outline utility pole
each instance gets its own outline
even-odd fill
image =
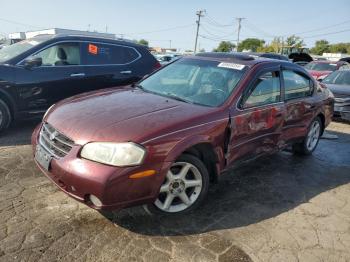
[[[172,40],[169,40],[169,45],[170,47],[168,48],[172,49],[171,48],[172,44],[171,46]]]
[[[236,18],[238,22],[237,38],[237,45],[236,49],[238,52],[239,41],[240,35],[241,25],[241,21],[246,18],[243,17],[238,17]]]
[[[198,15],[198,20],[196,21],[197,25],[196,36],[195,41],[194,54],[196,54],[197,46],[198,37],[200,24],[200,20],[203,15],[204,17],[205,10],[200,10],[196,12],[197,17]]]

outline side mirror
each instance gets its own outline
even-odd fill
[[[26,69],[30,69],[34,67],[38,67],[42,65],[42,58],[40,57],[33,57],[26,59],[24,62],[24,66]]]

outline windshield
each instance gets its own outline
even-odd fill
[[[306,69],[318,71],[335,71],[337,68],[337,64],[327,63],[317,63],[311,62],[306,65],[305,66]]]
[[[146,91],[180,100],[185,102],[207,106],[216,107],[225,102],[244,74],[246,66],[240,64],[230,63],[222,63],[215,61],[210,61],[191,59],[182,59],[164,68],[147,78],[140,83],[139,87]]]
[[[328,84],[346,85],[350,85],[350,70],[346,70],[348,71],[336,71],[332,73],[323,80],[322,82]]]
[[[4,47],[1,49],[0,50],[0,63],[6,62],[7,61],[11,59],[37,45],[41,43],[45,40],[47,40],[48,39],[40,38],[36,39],[32,39],[24,40],[20,42]]]

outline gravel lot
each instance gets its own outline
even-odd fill
[[[251,165],[241,168],[223,176],[219,183],[211,188],[207,201],[195,214],[181,217],[167,218],[157,218],[149,215],[140,207],[121,211],[108,218],[93,210],[69,198],[46,179],[34,165],[29,142],[31,131],[37,123],[33,121],[19,123],[8,131],[0,136],[0,261],[133,261],[338,261],[350,261],[350,124],[332,122],[327,133],[339,135],[337,140],[322,139],[313,156],[304,158],[284,152],[256,161]]]

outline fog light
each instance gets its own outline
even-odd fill
[[[90,195],[89,198],[90,200],[93,204],[94,205],[97,207],[101,207],[102,206],[102,202],[95,196],[94,195]]]

